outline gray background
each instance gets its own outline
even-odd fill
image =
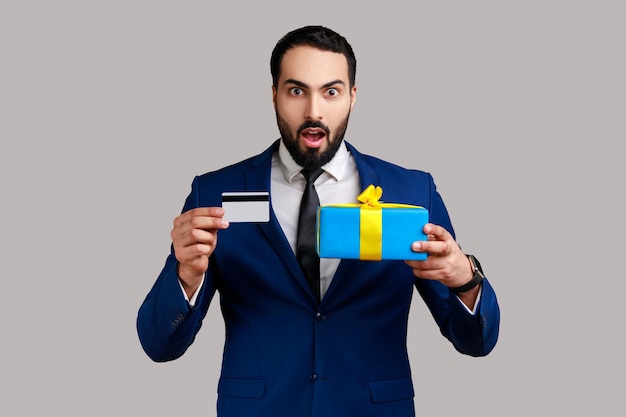
[[[459,355],[439,333],[419,298],[413,305],[409,338],[418,415],[623,415],[624,336],[623,197],[624,168],[620,141],[625,140],[625,8],[620,1],[479,1],[354,3],[273,1],[213,5],[198,1],[3,1],[0,7],[0,85],[1,277],[0,414],[8,416],[213,415],[223,331],[216,302],[195,342],[184,357],[168,364],[153,364],[141,350],[134,327],[137,310],[168,254],[171,220],[179,213],[194,176],[260,152],[278,135],[271,103],[269,56],[274,43],[287,31],[304,24],[324,24],[347,36],[358,56],[357,101],[346,138],[360,149],[397,163],[431,171],[448,206],[461,246],[479,256],[497,292],[502,310],[501,338],[490,357],[475,359]]]

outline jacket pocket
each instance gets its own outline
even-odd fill
[[[370,383],[370,393],[372,402],[377,403],[393,401],[405,399],[409,399],[414,397],[414,391],[411,377],[399,379],[373,382]]]
[[[261,398],[264,396],[266,384],[266,379],[262,377],[248,377],[244,378],[234,377],[226,377],[222,376],[219,381],[218,386],[218,395],[225,396],[243,398]]]

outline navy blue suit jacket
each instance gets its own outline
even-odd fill
[[[475,315],[471,315],[449,289],[438,282],[416,278],[404,261],[372,261],[342,260],[323,300],[318,304],[272,211],[269,223],[234,223],[220,233],[198,300],[193,308],[185,301],[179,286],[174,255],[170,254],[161,273],[140,308],[137,320],[138,336],[145,351],[154,361],[168,361],[180,357],[192,343],[216,291],[219,295],[226,333],[217,407],[219,417],[371,417],[414,416],[413,388],[406,344],[409,309],[415,287],[431,312],[442,333],[459,352],[474,356],[488,355],[496,343],[499,326],[499,310],[495,294],[487,279],[483,281],[482,295]],[[406,169],[360,153],[348,144],[357,165],[363,190],[369,184],[380,185],[384,191],[384,200],[424,206],[429,210],[431,222],[442,226],[455,235],[447,211],[429,173]],[[183,211],[202,206],[220,206],[222,191],[269,190],[271,158],[278,146],[277,141],[262,154],[225,168],[195,178]]]

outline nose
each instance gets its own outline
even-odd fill
[[[306,109],[306,113],[305,116],[307,120],[312,120],[316,121],[322,119],[322,101],[321,103],[322,98],[315,94],[311,94],[309,97]]]

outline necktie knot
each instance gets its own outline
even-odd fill
[[[319,176],[323,173],[323,169],[321,168],[316,168],[314,169],[304,169],[301,171],[307,183],[307,184],[312,183],[314,183]]]

